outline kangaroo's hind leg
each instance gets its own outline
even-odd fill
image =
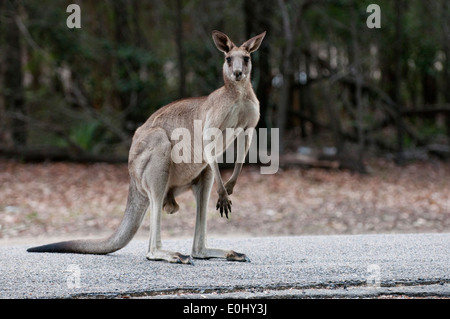
[[[193,264],[190,256],[183,255],[179,253],[162,249],[162,245],[160,232],[161,224],[161,216],[165,197],[167,192],[171,159],[171,144],[165,132],[161,129],[154,129],[146,136],[146,145],[147,149],[143,163],[141,185],[150,200],[150,232],[149,249],[147,255],[147,259],[152,260],[163,260],[173,263]]]
[[[206,235],[207,229],[206,217],[209,198],[214,179],[211,168],[208,165],[201,174],[199,179],[196,184],[193,185],[193,190],[196,200],[197,206],[195,230],[192,252],[192,257],[201,259],[216,258],[225,258],[231,261],[250,261],[248,257],[244,254],[235,252],[236,251],[216,248],[208,248]]]

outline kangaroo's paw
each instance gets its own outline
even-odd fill
[[[172,252],[160,250],[153,252],[149,252],[146,257],[150,260],[163,260],[172,263],[187,264],[194,265],[194,263],[191,257],[187,255],[183,255],[177,252]]]
[[[216,210],[220,210],[221,217],[223,217],[223,213],[225,213],[226,218],[228,219],[228,213],[231,213],[231,207],[232,203],[231,200],[228,199],[228,197],[220,198],[220,196],[216,205]]]

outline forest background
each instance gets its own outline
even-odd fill
[[[211,30],[225,31],[237,44],[265,30],[267,35],[259,51],[254,54],[252,82],[261,104],[260,128],[280,129],[280,165],[284,168],[312,167],[325,170],[309,172],[296,169],[294,174],[284,172],[269,178],[273,193],[279,196],[271,200],[276,207],[261,206],[267,219],[291,220],[283,214],[290,211],[299,221],[295,206],[303,196],[289,193],[282,185],[318,192],[302,199],[326,197],[328,193],[313,187],[320,182],[340,181],[356,191],[355,185],[372,185],[363,177],[337,175],[335,169],[345,169],[349,172],[372,173],[374,166],[378,183],[396,177],[391,183],[405,183],[403,190],[390,192],[386,196],[406,196],[400,207],[381,209],[388,216],[395,211],[404,216],[388,218],[384,231],[393,229],[412,216],[420,229],[428,220],[423,213],[437,211],[430,229],[448,229],[448,160],[450,156],[450,2],[446,0],[425,1],[415,0],[378,1],[334,0],[235,0],[227,1],[171,0],[167,1],[107,0],[102,1],[0,0],[0,152],[2,177],[0,210],[7,213],[0,220],[4,234],[20,233],[39,218],[41,225],[51,223],[48,206],[40,210],[38,202],[70,178],[54,178],[33,187],[31,173],[47,172],[48,166],[34,166],[34,162],[68,161],[72,163],[119,163],[123,184],[127,182],[125,163],[133,132],[158,108],[178,98],[206,95],[222,85],[222,54],[215,48],[211,38]],[[363,232],[378,229],[375,222],[357,227],[350,222],[342,224],[342,215],[349,211],[362,211],[351,206],[352,192],[347,190],[345,196],[329,207],[321,199],[311,203],[311,212],[323,209],[333,216],[320,219],[328,226],[335,217],[340,225],[330,232]],[[364,199],[372,198],[367,213],[379,211],[383,198],[378,192],[367,189],[357,196],[355,204],[364,206]],[[81,28],[69,28],[67,7],[74,2],[81,8]],[[71,170],[82,175],[93,167],[57,164],[51,174]],[[374,12],[367,9],[373,3],[380,9],[380,28],[373,27]],[[417,193],[407,193],[408,187],[418,183],[415,173],[419,173],[423,183],[415,189]],[[66,204],[68,217],[86,209]],[[306,228],[284,229],[280,233],[309,233]],[[105,184],[102,173],[96,189],[98,195]],[[251,174],[242,178],[252,187],[255,178]],[[26,202],[33,192],[37,192],[35,203]],[[24,199],[16,194],[31,186]],[[93,165],[102,172],[110,167]],[[408,207],[420,201],[420,209]],[[338,187],[333,191],[329,194],[339,194]],[[336,210],[344,202],[349,205]]]

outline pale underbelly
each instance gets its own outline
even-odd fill
[[[193,183],[208,164],[206,163],[183,163],[175,164],[177,163],[172,163],[170,168],[169,181],[168,185],[169,189],[174,188],[190,187]]]

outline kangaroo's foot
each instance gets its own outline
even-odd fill
[[[149,252],[146,256],[147,259],[152,260],[162,260],[166,261],[170,263],[174,263],[189,264],[194,265],[193,261],[191,257],[187,255],[183,255],[177,252],[173,252],[164,250],[157,250],[153,252]]]
[[[231,251],[230,250],[226,256],[226,259],[229,261],[249,262],[250,262],[250,260],[245,254],[236,252],[232,250]]]
[[[219,258],[223,258],[229,261],[250,262],[250,260],[245,254],[236,252],[232,250],[227,250],[211,248],[204,248],[200,250],[195,252],[193,250],[192,255],[192,257],[195,258],[200,259]]]

